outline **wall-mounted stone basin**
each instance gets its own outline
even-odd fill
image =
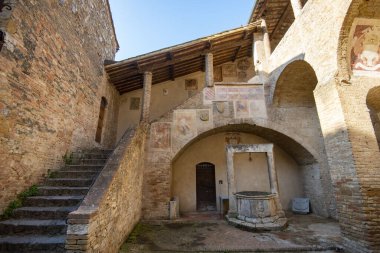
[[[280,229],[286,226],[287,220],[283,215],[279,215],[279,213],[282,213],[282,210],[278,210],[277,204],[278,198],[277,194],[275,193],[256,191],[242,191],[234,194],[236,198],[237,210],[237,217],[226,217],[230,223],[239,227],[243,227],[252,230],[273,230]]]

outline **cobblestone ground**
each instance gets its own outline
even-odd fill
[[[150,253],[159,252],[164,253],[175,252],[179,253],[184,252],[279,252],[311,252],[315,251],[324,252],[337,252],[340,247],[340,231],[338,223],[334,220],[321,218],[313,215],[288,215],[289,221],[289,225],[284,231],[264,232],[252,232],[244,231],[229,225],[223,220],[182,220],[173,222],[153,221],[140,223],[131,234],[127,241],[121,248],[119,253]]]

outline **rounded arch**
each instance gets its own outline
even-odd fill
[[[192,144],[206,137],[223,132],[235,132],[250,133],[263,138],[276,144],[288,153],[300,165],[305,165],[312,164],[319,160],[318,153],[310,146],[304,143],[302,145],[302,138],[290,132],[284,133],[285,126],[276,125],[275,123],[270,123],[271,128],[267,125],[262,125],[257,122],[238,122],[237,120],[233,120],[223,125],[221,125],[198,135],[173,151],[173,156],[172,163]]]
[[[354,33],[353,28],[354,22],[356,18],[373,19],[380,19],[380,13],[376,7],[376,0],[352,0],[350,5],[348,9],[340,31],[338,42],[337,62],[338,66],[338,75],[340,80],[347,81],[350,79],[353,72],[351,67],[355,60],[353,53],[353,43]]]
[[[315,71],[309,63],[303,60],[295,60],[290,63],[284,68],[279,77],[276,83],[275,89],[273,97],[273,105],[281,107],[314,107],[315,105],[313,91],[317,85],[318,81]]]
[[[374,130],[377,141],[379,147],[380,149],[380,86],[378,86],[369,90],[369,91],[366,98],[366,103],[369,110],[370,116]]]

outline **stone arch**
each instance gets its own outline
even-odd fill
[[[352,0],[349,8],[347,12],[342,26],[340,32],[338,43],[337,61],[338,67],[338,75],[339,81],[348,82],[351,78],[352,74],[351,65],[351,56],[352,36],[351,32],[352,28],[355,18],[359,18],[380,19],[380,9],[375,0]]]
[[[261,137],[270,141],[285,149],[296,161],[300,165],[305,165],[314,163],[319,160],[319,156],[315,149],[307,144],[302,144],[302,138],[293,133],[286,131],[286,127],[272,122],[266,124],[262,124],[248,120],[241,122],[235,119],[230,121],[226,124],[218,126],[212,129],[199,134],[191,140],[189,140],[181,146],[173,150],[172,162],[176,160],[190,145],[206,137],[217,133],[226,132],[236,132],[251,133]]]
[[[273,97],[273,105],[281,107],[315,107],[315,103],[314,99],[313,92],[318,82],[317,76],[312,67],[309,63],[303,60],[295,60],[290,63],[284,68],[279,77],[276,83],[275,89]]]
[[[376,138],[379,147],[380,149],[380,85],[369,90],[366,100],[367,105],[369,110],[369,112],[374,130]]]
[[[189,155],[193,157],[194,150],[187,154],[186,151],[199,142],[222,133],[232,132],[237,133],[250,134],[261,138],[277,146],[291,157],[297,166],[302,179],[300,182],[303,186],[305,196],[310,197],[313,212],[319,215],[328,216],[328,212],[326,208],[326,198],[324,198],[324,188],[321,181],[320,175],[322,157],[310,146],[302,141],[302,139],[295,133],[286,130],[285,126],[276,125],[275,123],[261,124],[257,122],[249,121],[240,122],[238,120],[231,121],[224,125],[220,125],[215,128],[199,134],[194,138],[176,149],[173,149],[171,164],[171,181],[171,194],[173,198],[178,191],[178,185],[182,186],[186,185],[187,190],[194,188],[189,180],[182,181],[178,179],[178,175],[184,175],[182,172],[184,166],[182,166],[184,159],[182,156],[188,157]],[[181,172],[175,172],[179,167]],[[183,194],[183,190],[180,190],[181,194]]]

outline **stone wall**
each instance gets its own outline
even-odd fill
[[[75,211],[69,214],[66,247],[68,253],[73,252],[99,252],[110,253],[117,252],[119,248],[133,228],[140,219],[142,202],[142,187],[144,159],[143,159],[146,135],[148,125],[139,125],[136,130],[128,130],[124,135],[102,171],[77,211]]]
[[[264,105],[266,113],[253,114],[245,118],[236,117],[236,103],[231,102],[219,102],[205,103],[204,94],[199,93],[152,124],[151,131],[147,143],[146,164],[144,174],[143,215],[145,219],[164,219],[168,217],[168,204],[172,194],[172,163],[193,143],[205,137],[220,132],[239,132],[252,133],[278,145],[290,155],[304,169],[303,180],[308,183],[303,185],[307,197],[310,197],[314,213],[326,216],[332,215],[329,209],[330,203],[334,201],[329,198],[324,187],[330,182],[322,176],[328,170],[322,137],[317,114],[315,108],[300,107],[290,108],[277,108]],[[181,126],[181,121],[175,120],[179,113],[185,117],[195,117],[196,122],[189,121],[189,128]],[[257,99],[264,101],[263,92]],[[252,85],[256,89],[258,85]],[[204,112],[207,116],[203,117]]]
[[[318,81],[314,94],[326,150],[332,183],[331,191],[335,193],[337,204],[337,210],[344,240],[344,244],[346,252],[376,252],[380,249],[379,220],[379,168],[379,149],[366,100],[368,93],[371,89],[380,85],[380,75],[376,72],[363,74],[363,70],[359,76],[352,69],[352,29],[354,21],[358,18],[368,19],[379,23],[380,3],[374,0],[336,1],[331,2],[315,1],[309,0],[302,11],[270,58],[271,65],[270,70],[272,76],[268,85],[268,100],[272,101],[276,88],[276,81],[283,69],[291,62],[297,59],[304,59],[310,64],[316,73]],[[378,94],[375,99],[380,100]],[[322,47],[324,50],[315,50]]]
[[[0,211],[21,191],[40,180],[41,176],[51,170],[59,168],[62,164],[62,157],[66,152],[97,147],[113,147],[116,136],[116,126],[118,111],[118,93],[108,82],[102,63],[106,59],[113,59],[117,46],[107,2],[103,1],[58,1],[42,0],[40,1],[17,1],[11,16],[7,21],[6,42],[0,54],[0,201]],[[108,102],[105,117],[102,141],[100,145],[94,142],[101,100],[102,95]]]

